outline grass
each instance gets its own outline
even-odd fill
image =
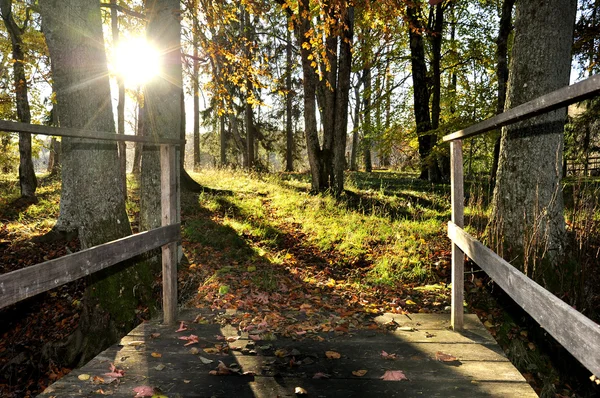
[[[448,189],[436,189],[415,179],[413,175],[394,173],[354,173],[349,176],[347,193],[338,199],[325,195],[313,195],[309,193],[309,182],[304,174],[260,175],[224,170],[211,170],[191,175],[202,185],[227,194],[204,193],[198,197],[198,204],[204,211],[220,215],[220,223],[192,221],[186,225],[186,235],[190,240],[222,249],[227,248],[235,250],[243,246],[240,236],[255,249],[240,259],[238,252],[234,256],[241,261],[264,256],[275,262],[283,262],[286,235],[302,234],[304,248],[326,256],[333,266],[341,268],[367,267],[359,282],[364,285],[393,285],[400,282],[433,282],[437,280],[436,263],[447,260],[448,241],[444,237],[445,221],[450,218]]]

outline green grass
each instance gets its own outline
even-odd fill
[[[361,283],[371,285],[391,285],[401,282],[420,282],[437,280],[432,266],[439,260],[441,250],[447,250],[448,243],[444,237],[445,223],[450,217],[447,187],[435,187],[417,180],[412,175],[395,173],[351,173],[348,179],[347,193],[337,199],[327,195],[311,195],[308,178],[305,174],[260,175],[224,170],[208,170],[191,176],[204,186],[230,193],[226,195],[204,193],[197,198],[200,208],[210,213],[218,214],[223,219],[219,226],[190,223],[186,228],[187,238],[219,248],[235,248],[244,243],[232,237],[232,233],[246,241],[248,247],[259,246],[252,255],[268,257],[271,262],[281,261],[281,249],[285,247],[285,236],[291,232],[302,235],[304,248],[326,255],[335,267],[350,268],[367,264],[367,269]],[[252,256],[247,255],[239,261],[250,261]]]

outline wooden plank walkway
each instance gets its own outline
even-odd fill
[[[296,397],[295,388],[301,386],[311,397],[466,397],[538,397],[523,377],[506,358],[500,348],[475,315],[465,315],[465,330],[460,334],[449,330],[450,315],[424,314],[398,315],[387,314],[376,318],[378,323],[386,323],[393,319],[400,325],[393,331],[363,330],[341,335],[323,333],[299,340],[284,338],[267,341],[252,341],[245,332],[236,340],[228,343],[216,336],[239,337],[235,327],[193,323],[200,310],[185,310],[178,319],[185,321],[189,330],[176,332],[177,327],[166,327],[155,321],[144,323],[125,336],[120,343],[106,350],[80,369],[75,370],[46,389],[41,397],[93,397],[105,394],[114,397],[134,397],[136,387],[147,386],[154,388],[155,393],[168,397]],[[386,381],[380,379],[389,370],[401,370],[408,380]],[[216,370],[220,360],[234,372],[229,375],[210,375],[210,370]],[[111,371],[110,364],[125,372],[121,378],[113,379],[105,374]],[[178,338],[191,334],[198,336],[198,343],[186,346],[187,341]],[[457,360],[446,362],[437,360],[439,353],[455,356]],[[340,359],[327,358],[327,350],[339,353]],[[397,356],[393,359],[382,358],[381,351]],[[353,375],[353,371],[367,370],[363,377]],[[329,378],[313,378],[318,373],[327,374]]]

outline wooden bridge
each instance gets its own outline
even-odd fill
[[[199,317],[205,320],[217,315],[196,310],[185,310],[180,316],[188,330],[176,332],[178,326],[168,326],[157,321],[141,324],[116,345],[108,349],[82,368],[75,370],[48,388],[41,396],[72,397],[96,396],[99,390],[114,397],[131,397],[144,386],[157,395],[172,397],[292,397],[303,391],[314,397],[430,397],[434,396],[453,397],[538,397],[523,377],[506,358],[492,337],[475,315],[467,315],[463,332],[451,331],[448,316],[428,314],[381,316],[375,319],[382,325],[395,325],[388,332],[361,330],[342,335],[330,334],[311,335],[300,340],[284,339],[256,341],[232,326],[205,325],[192,322]],[[122,377],[110,378],[111,364],[124,373]],[[191,335],[197,336],[198,343],[187,345],[190,341],[180,339]],[[393,380],[381,380],[386,375]]]
[[[162,227],[9,273],[0,276],[0,308],[4,307],[111,266],[144,252],[162,247],[163,267],[163,320],[141,324],[116,345],[103,352],[86,365],[48,387],[42,396],[77,397],[104,394],[120,397],[163,395],[169,397],[267,397],[304,395],[330,397],[343,396],[475,396],[536,396],[534,392],[505,356],[475,315],[463,315],[464,263],[465,254],[480,266],[525,310],[593,374],[600,375],[600,326],[587,318],[525,276],[463,230],[463,180],[462,139],[470,137],[587,99],[600,93],[600,75],[594,77],[548,94],[473,126],[445,137],[451,144],[452,166],[452,220],[449,224],[449,236],[452,241],[452,307],[450,315],[384,315],[375,319],[385,330],[351,330],[347,335],[315,334],[292,339],[265,340],[209,321],[223,315],[196,310],[177,311],[176,247],[179,236],[175,148],[181,141],[98,133],[1,121],[0,130],[95,139],[142,141],[161,146]]]

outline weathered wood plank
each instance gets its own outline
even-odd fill
[[[4,307],[96,272],[153,249],[160,247],[166,243],[179,240],[180,226],[176,224],[133,235],[75,253],[8,273],[0,275],[0,308]]]
[[[47,126],[2,120],[0,120],[0,131],[11,132],[27,133],[43,135],[101,140],[116,141],[123,141],[138,142],[157,145],[161,144],[180,145],[186,145],[184,140],[165,138],[130,135],[122,135],[106,132],[99,132],[72,128]]]
[[[600,94],[600,75],[596,75],[577,83],[557,90],[537,98],[484,121],[443,137],[443,141],[450,141],[475,136],[511,124],[548,112],[555,110]]]
[[[518,304],[526,311],[547,331],[591,372],[596,375],[600,375],[600,326],[592,321],[529,278],[452,222],[450,221],[448,231],[450,239],[454,242],[475,262]]]
[[[395,382],[367,379],[321,379],[299,378],[249,377],[228,376],[194,377],[187,379],[180,376],[160,383],[161,391],[169,397],[198,397],[249,398],[298,397],[294,392],[296,387],[302,387],[308,392],[308,396],[321,397],[400,397],[404,398],[419,397],[450,397],[463,398],[467,396],[475,398],[484,397],[538,397],[526,382],[479,382],[459,379],[447,380],[434,380],[425,382],[407,381]],[[130,398],[134,395],[133,388],[142,385],[153,384],[157,380],[150,376],[145,379],[140,379],[135,383],[124,381],[117,385],[102,386],[94,385],[88,382],[55,383],[44,392],[42,396],[77,397],[96,397],[98,389],[102,387],[104,393],[116,398]]]
[[[176,151],[174,146],[170,145],[161,145],[160,152],[161,174],[161,216],[162,227],[177,223],[177,174]],[[166,244],[162,248],[162,268],[163,290],[163,313],[164,323],[170,325],[175,324],[177,316],[177,245],[174,241]]]
[[[48,388],[42,396],[78,397],[93,396],[100,388],[115,397],[131,397],[136,386],[146,385],[160,389],[165,395],[176,397],[293,397],[296,385],[305,388],[310,396],[333,397],[362,397],[369,396],[404,397],[439,396],[448,397],[536,397],[535,393],[511,364],[506,359],[497,345],[466,343],[408,343],[393,333],[373,333],[360,330],[355,336],[345,335],[329,339],[329,334],[323,334],[325,341],[281,339],[255,342],[249,339],[242,339],[229,344],[244,347],[248,344],[255,344],[256,355],[245,355],[237,350],[226,353],[207,353],[202,348],[225,344],[215,336],[222,334],[233,335],[238,333],[235,328],[211,324],[205,325],[188,322],[186,331],[176,332],[176,327],[152,321],[139,326],[120,342],[124,345],[110,347],[82,368],[74,371]],[[415,326],[427,325],[433,327],[432,331],[454,336],[456,341],[463,341],[463,335],[445,329],[449,323],[449,315],[417,314],[411,316]],[[216,368],[219,360],[228,366],[234,365],[243,371],[255,371],[255,376],[212,376],[208,372]],[[126,372],[119,381],[108,384],[93,384],[94,376],[102,376],[108,372],[111,362]],[[409,380],[398,382],[387,382],[379,379],[387,370],[402,370]],[[177,338],[192,334],[199,336],[200,342],[192,346],[199,350],[199,354],[192,354],[185,341]],[[434,360],[437,351],[456,356],[458,360],[452,363],[445,363]],[[191,321],[199,311],[182,311],[179,319]],[[398,355],[396,360],[387,360],[380,357],[381,349]],[[325,354],[328,349],[341,353],[341,359],[328,359]],[[274,351],[284,348],[291,354],[293,349],[298,350],[290,356],[278,357]],[[316,372],[329,373],[330,379],[312,379]],[[356,377],[351,372],[360,369],[368,370],[364,377]],[[465,325],[477,321],[474,315],[467,315]],[[214,361],[208,364],[201,362],[199,355]],[[91,376],[89,380],[79,380],[77,376],[83,374]],[[300,362],[290,367],[291,357]],[[475,330],[484,329],[482,325],[473,325]]]
[[[464,192],[463,169],[463,163],[462,140],[457,140],[450,143],[451,163],[451,190],[452,222],[460,226],[464,226]],[[452,244],[452,263],[451,282],[452,286],[451,299],[451,322],[452,328],[456,331],[462,330],[464,326],[464,309],[463,305],[464,297],[464,254],[456,244]]]

